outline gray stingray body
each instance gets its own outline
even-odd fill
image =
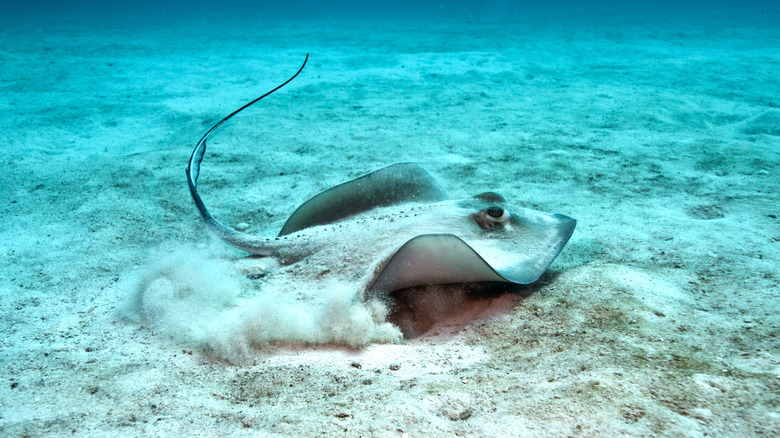
[[[502,282],[526,285],[537,280],[560,252],[574,231],[576,220],[557,214],[549,214],[512,205],[499,195],[491,192],[460,200],[452,200],[425,170],[413,163],[394,164],[326,190],[307,201],[292,214],[277,237],[263,237],[240,232],[217,221],[206,208],[197,190],[197,181],[208,135],[235,114],[281,87],[301,73],[299,72],[277,88],[244,106],[215,125],[197,144],[192,154],[187,171],[190,192],[203,222],[212,232],[230,245],[252,254],[276,258],[283,265],[290,265],[310,257],[326,255],[331,258],[334,269],[340,269],[369,294],[383,293],[420,285],[479,282]],[[362,267],[356,274],[355,263]]]

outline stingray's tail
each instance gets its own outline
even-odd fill
[[[294,79],[303,69],[309,57],[307,53],[304,62],[295,74],[287,80],[273,89],[239,108],[221,120],[208,130],[198,142],[193,151],[186,170],[187,178],[191,195],[201,217],[208,228],[224,241],[242,250],[259,255],[271,255],[278,247],[273,240],[267,238],[254,236],[240,232],[221,223],[212,216],[206,207],[197,191],[197,180],[200,170],[200,166],[206,151],[206,141],[210,134],[235,115],[281,88]]]

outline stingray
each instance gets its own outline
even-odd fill
[[[514,205],[495,192],[485,192],[469,198],[453,200],[428,172],[414,162],[393,164],[323,191],[302,204],[288,219],[277,236],[271,237],[253,235],[224,225],[208,211],[197,189],[197,181],[209,136],[230,118],[283,87],[300,74],[308,60],[307,56],[296,73],[280,85],[236,110],[211,127],[196,144],[186,170],[190,193],[202,221],[211,232],[227,243],[247,253],[273,259],[280,266],[288,266],[319,254],[326,254],[332,266],[323,272],[338,270],[348,271],[348,281],[355,281],[366,297],[418,286],[465,283],[499,282],[526,286],[539,279],[567,243],[577,222],[566,215],[546,213]]]

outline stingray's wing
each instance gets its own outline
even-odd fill
[[[447,199],[447,195],[428,172],[415,163],[399,163],[372,172],[324,191],[305,202],[289,217],[279,234],[280,236],[313,226],[327,224],[379,207],[409,202],[437,202]]]
[[[367,290],[369,294],[392,291],[420,285],[483,282],[503,282],[517,284],[529,284],[537,280],[554,260],[571,237],[576,223],[574,219],[561,215],[551,215],[548,223],[540,226],[533,234],[537,241],[529,245],[513,240],[495,240],[489,239],[474,242],[480,249],[480,253],[459,237],[451,234],[427,234],[418,236],[405,243],[390,259],[381,270]]]
[[[484,261],[485,260],[460,238],[451,234],[427,234],[418,236],[408,241],[396,252],[382,269],[372,285],[368,289],[369,293],[391,291],[424,284],[442,284],[487,281],[507,281]]]

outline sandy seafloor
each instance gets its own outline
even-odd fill
[[[724,22],[624,24],[617,20],[588,25],[530,21],[514,24],[375,22],[223,23],[95,28],[63,24],[33,28],[12,24],[0,31],[1,186],[0,273],[0,433],[4,436],[687,436],[778,436],[780,432],[780,271],[780,36],[776,27]],[[391,163],[415,160],[435,175],[456,199],[493,189],[518,205],[569,215],[579,220],[574,236],[545,276],[527,290],[463,304],[462,311],[418,338],[353,348],[325,345],[258,341],[240,354],[212,348],[253,325],[228,311],[253,299],[266,278],[237,271],[245,254],[211,241],[193,206],[183,172],[195,141],[219,118],[293,74],[308,51],[311,61],[296,82],[235,119],[212,140],[203,167],[200,191],[218,219],[260,234],[274,235],[291,211],[318,191]],[[311,272],[341,269],[339,259],[329,268],[303,262],[277,287],[315,296],[328,289]],[[157,308],[133,317],[129,306],[144,274],[159,279]],[[296,315],[292,298],[280,318],[307,318],[308,306]],[[321,322],[298,329],[327,331]],[[271,316],[275,302],[260,303]],[[205,301],[186,301],[201,292]]]

